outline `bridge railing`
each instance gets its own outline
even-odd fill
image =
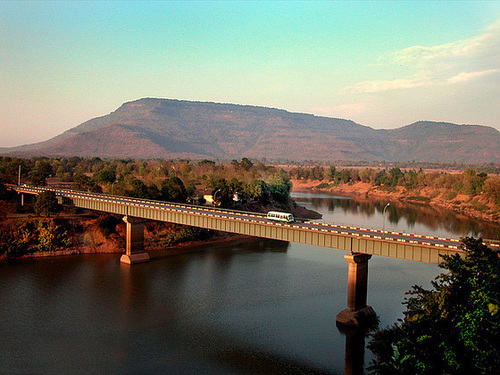
[[[261,218],[267,217],[265,213],[259,213],[239,210],[227,209],[216,207],[195,205],[191,204],[156,200],[116,195],[112,195],[101,193],[87,192],[69,189],[24,185],[20,186],[16,185],[5,185],[10,189],[18,191],[26,190],[29,192],[33,192],[52,191],[57,194],[71,194],[82,195],[107,199],[117,199],[130,201],[147,204],[153,203],[157,205],[162,205],[171,207],[195,209],[201,209],[208,211],[219,213],[239,214]]]
[[[86,192],[69,189],[23,185],[24,186],[8,185],[8,187],[19,192],[28,192],[35,193],[45,191],[51,191],[62,196],[71,197],[80,197],[84,196],[93,199],[100,199],[110,201],[120,204],[122,200],[125,205],[131,202],[138,204],[161,206],[173,208],[197,210],[220,214],[227,214],[265,219],[267,214],[213,207],[162,201],[116,195],[111,195],[100,193]],[[398,236],[403,238],[401,241],[411,243],[417,241],[405,240],[404,238],[417,238],[421,244],[426,244],[427,240],[449,241],[451,244],[446,247],[459,249],[461,240],[454,238],[448,238],[442,237],[383,230],[374,228],[362,228],[354,226],[322,222],[314,222],[315,226],[334,229],[339,233],[357,237],[371,237],[375,239],[382,239],[388,236]],[[500,241],[483,241],[489,246],[500,249]],[[369,235],[360,234],[355,232],[367,232]],[[307,230],[311,230],[311,228],[303,228]],[[350,234],[346,231],[353,231]],[[300,226],[300,223],[295,224]]]

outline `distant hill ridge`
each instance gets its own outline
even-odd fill
[[[449,123],[422,121],[396,129],[375,129],[347,120],[290,112],[280,109],[243,105],[186,101],[167,99],[145,98],[125,103],[112,113],[89,120],[45,142],[0,150],[0,154],[15,156],[73,156],[113,158],[181,158],[202,159],[206,158],[230,160],[244,157],[273,160],[289,160],[293,161],[312,160],[324,161],[349,160],[412,161],[431,162],[500,163],[500,132],[490,127],[475,125],[458,125]]]

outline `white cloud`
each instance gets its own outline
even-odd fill
[[[478,36],[436,46],[413,46],[396,52],[391,56],[394,64],[411,66],[418,72],[411,77],[398,78],[391,80],[383,80],[363,81],[343,89],[340,94],[352,94],[375,93],[394,90],[410,89],[420,87],[458,84],[475,80],[488,75],[499,73],[500,59],[500,20],[488,27],[484,33]]]
[[[415,46],[404,49],[395,53],[394,57],[396,62],[402,64],[409,63],[418,64],[427,63],[431,61],[453,58],[468,58],[488,54],[494,45],[498,49],[500,41],[500,20],[488,27],[486,32],[478,36],[436,46],[427,47],[423,46]]]
[[[417,87],[428,86],[435,84],[434,82],[421,78],[416,78],[414,79],[398,79],[390,81],[368,81],[360,82],[354,85],[343,90],[343,93],[350,93],[354,94],[365,93],[373,93],[401,89],[408,89]]]
[[[500,69],[489,69],[489,70],[474,72],[463,72],[455,76],[448,79],[447,82],[452,84],[457,83],[465,82],[469,81],[489,75],[497,73],[500,73]]]

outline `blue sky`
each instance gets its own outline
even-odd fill
[[[91,118],[109,113],[125,102],[145,97],[154,97],[257,105],[332,117],[346,118],[374,128],[391,128],[403,126],[419,120],[428,120],[487,125],[500,129],[500,1],[205,1],[0,1],[0,146],[12,146],[46,140]]]

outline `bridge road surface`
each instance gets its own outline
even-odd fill
[[[268,220],[264,214],[174,203],[78,191],[45,187],[7,185],[8,188],[19,193],[38,194],[43,191],[53,191],[60,199],[61,203],[71,204],[80,207],[160,221],[170,220],[152,218],[150,214],[146,215],[137,214],[138,210],[142,212],[156,211],[169,212],[182,215],[197,216],[219,220],[248,223],[261,227],[279,228],[283,229],[280,235],[269,235],[267,230],[258,235],[231,229],[225,231],[294,242],[310,243],[306,241],[283,238],[283,232],[305,232],[325,235],[343,239],[341,246],[331,246],[333,242],[318,245],[317,241],[309,244],[349,251],[356,251],[360,250],[359,242],[363,241],[366,250],[366,242],[375,242],[387,244],[382,246],[376,245],[381,251],[360,251],[372,254],[439,264],[440,258],[439,253],[451,254],[464,252],[460,249],[460,240],[406,233],[395,232],[324,223],[303,221],[288,223]],[[73,204],[73,200],[86,201],[94,208],[90,208],[85,204]],[[415,254],[415,249],[424,250],[425,255]],[[211,229],[223,230],[212,226],[194,225]],[[401,255],[401,247],[404,253],[412,252],[412,256]],[[491,247],[500,248],[499,244],[490,243]],[[429,251],[434,254],[429,256]]]

